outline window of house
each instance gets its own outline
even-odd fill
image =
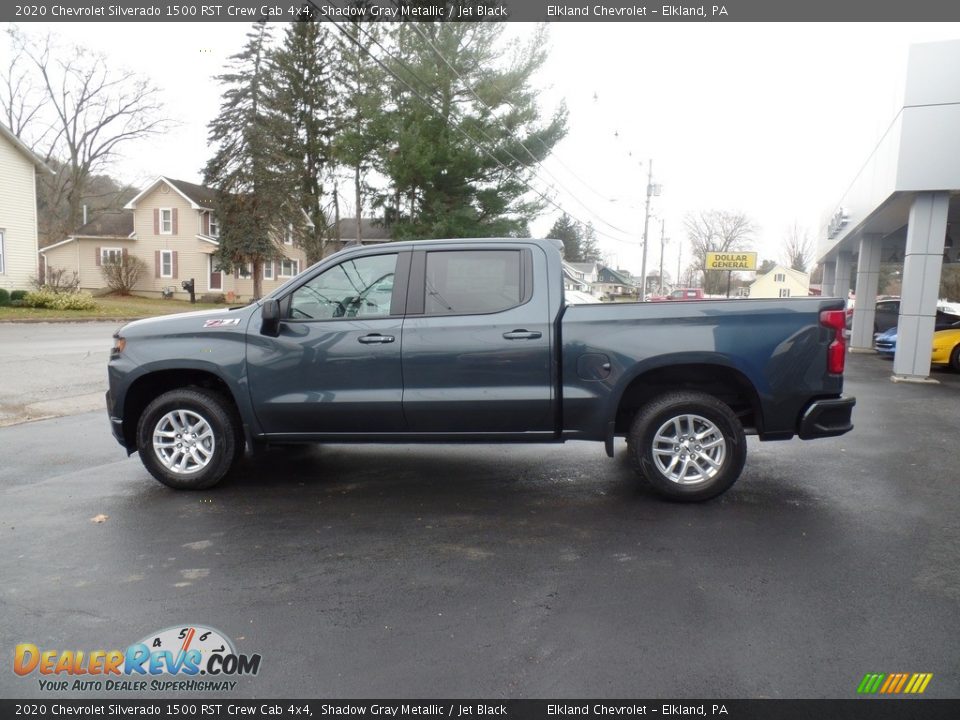
[[[238,277],[242,279],[247,279],[252,278],[253,274],[253,263],[240,264],[237,269]]]
[[[779,297],[782,298],[789,298],[790,296],[790,289],[788,288],[784,288],[779,290]]]
[[[522,269],[521,254],[520,250],[466,250],[462,251],[434,251],[426,254],[424,314],[430,315],[495,313],[520,305],[524,295],[524,281]]]
[[[774,277],[774,281],[779,283],[781,282],[785,282],[785,274],[783,273],[776,273]]]
[[[173,278],[173,251],[169,250],[160,250],[160,274],[161,278]]]
[[[122,263],[123,253],[122,248],[112,248],[102,247],[100,250],[100,255],[101,265],[104,265],[114,263]]]
[[[293,277],[299,273],[299,261],[295,259],[284,258],[279,265],[279,277]]]
[[[0,229],[0,274],[5,274],[4,245],[4,231]]]
[[[159,226],[160,234],[172,234],[173,230],[173,211],[169,208],[161,208],[159,211]]]
[[[209,213],[209,235],[212,237],[219,237],[219,225],[218,221],[216,217],[213,213]]]
[[[271,262],[265,262],[263,265],[263,279],[270,280],[274,279],[274,264],[271,260]]]
[[[291,320],[326,320],[338,318],[364,318],[389,316],[391,308],[397,253],[383,255],[367,256],[345,261],[327,270],[296,290],[291,297],[288,314]]]

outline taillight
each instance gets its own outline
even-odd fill
[[[820,312],[820,325],[834,330],[835,335],[828,348],[828,372],[832,374],[840,374],[844,372],[846,349],[844,334],[846,323],[846,314],[844,310],[829,310]]]

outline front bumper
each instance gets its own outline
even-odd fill
[[[123,423],[122,419],[115,411],[113,398],[111,393],[108,389],[105,396],[106,408],[111,427],[112,434],[119,443],[126,449],[127,445],[123,430]]]
[[[852,411],[856,403],[855,397],[841,397],[841,398],[817,400],[811,403],[802,414],[799,426],[798,435],[802,440],[838,436],[848,432],[853,429],[852,418]]]

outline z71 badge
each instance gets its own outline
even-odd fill
[[[239,317],[229,319],[216,319],[206,320],[203,326],[204,328],[219,327],[238,325],[240,321]]]

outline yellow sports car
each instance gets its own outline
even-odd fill
[[[960,327],[953,327],[934,332],[931,361],[933,364],[950,365],[953,370],[960,371]]]

